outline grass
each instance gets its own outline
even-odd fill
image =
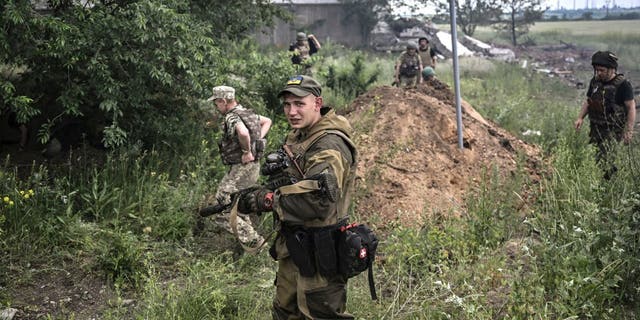
[[[586,142],[586,129],[577,134],[570,128],[582,95],[560,82],[525,72],[515,65],[492,63],[478,59],[462,59],[462,96],[484,115],[518,135],[525,129],[541,130],[541,136],[521,136],[544,147],[548,156],[541,180],[533,183],[522,169],[510,179],[500,179],[494,168],[486,168],[483,185],[469,195],[468,212],[460,217],[436,215],[420,228],[396,227],[380,235],[379,259],[374,269],[380,302],[371,302],[365,274],[350,280],[348,310],[361,319],[636,319],[640,309],[637,285],[640,281],[640,228],[639,151],[622,147],[617,153],[619,172],[612,180],[603,180],[592,149]],[[111,154],[100,168],[70,159],[67,165],[55,169],[37,168],[18,178],[17,169],[7,164],[0,166],[0,249],[5,263],[0,264],[0,304],[10,306],[15,303],[14,291],[36,283],[36,278],[18,270],[61,268],[103,279],[116,296],[98,315],[105,319],[269,319],[276,265],[267,254],[236,256],[231,235],[195,236],[193,210],[204,194],[213,189],[224,171],[210,141],[197,136],[189,154],[168,156],[155,150],[145,153],[134,151]],[[366,57],[372,62],[364,72],[381,69],[377,84],[388,82],[393,57]],[[349,70],[350,58],[328,56],[323,64]],[[345,106],[352,97],[339,89],[330,93],[336,106]],[[439,64],[438,77],[451,84],[450,64]],[[49,319],[75,318],[73,314],[50,314]],[[520,206],[526,192],[529,200],[524,211]],[[133,297],[136,306],[124,303]],[[372,212],[372,221],[382,221]],[[279,118],[278,133],[284,126]]]

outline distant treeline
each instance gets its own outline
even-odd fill
[[[608,10],[605,8],[589,10],[591,9],[570,10],[554,10],[546,11],[543,15],[543,20],[551,21],[572,20],[633,20],[640,19],[640,8],[626,9],[615,8]]]

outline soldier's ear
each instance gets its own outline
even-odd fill
[[[315,96],[315,106],[316,110],[320,110],[323,105],[323,98],[321,96],[317,96],[316,98]]]

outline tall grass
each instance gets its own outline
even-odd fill
[[[348,311],[363,319],[635,319],[638,313],[640,249],[638,226],[640,207],[638,164],[640,157],[635,149],[622,148],[617,152],[618,173],[610,180],[602,180],[602,171],[594,160],[594,149],[587,144],[586,129],[576,134],[571,127],[582,94],[555,80],[524,72],[516,66],[465,58],[462,63],[462,95],[483,114],[527,140],[544,145],[550,166],[540,182],[531,182],[522,168],[508,178],[495,168],[484,168],[484,183],[468,195],[467,212],[459,218],[436,214],[419,228],[395,226],[380,234],[379,259],[374,267],[380,300],[372,303],[364,274],[349,280]],[[43,265],[67,262],[63,267],[105,278],[116,288],[117,299],[99,315],[106,319],[270,319],[275,264],[264,251],[256,256],[235,254],[220,244],[231,235],[216,235],[212,238],[193,235],[194,210],[205,193],[212,192],[224,170],[212,145],[216,137],[195,134],[185,155],[160,150],[143,152],[135,148],[110,155],[98,166],[71,159],[56,170],[38,167],[25,174],[6,164],[0,168],[0,221],[0,244],[4,263],[0,265],[0,304],[12,305],[12,298],[4,288],[31,280],[6,272],[9,265],[25,265],[36,260]],[[373,63],[366,65],[364,74],[376,69],[382,70],[377,83],[385,83],[393,58],[363,56]],[[272,144],[279,140],[287,125],[277,117]],[[440,78],[450,83],[450,66],[441,63],[437,70]],[[333,57],[323,62],[348,71],[344,58]],[[335,89],[333,101],[339,106],[353,98]],[[525,129],[540,130],[541,136],[522,136]],[[129,297],[135,297],[135,307],[122,302]],[[384,221],[373,213],[372,221]],[[56,316],[72,319],[73,314]]]

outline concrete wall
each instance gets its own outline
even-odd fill
[[[313,34],[317,37],[322,44],[330,40],[351,47],[358,47],[365,44],[365,40],[361,34],[359,25],[356,17],[352,17],[349,21],[345,23],[345,18],[346,14],[342,4],[314,3],[316,4],[301,4],[281,5],[289,10],[295,18],[291,24],[278,20],[274,28],[262,30],[257,36],[258,42],[262,44],[272,44],[280,47],[284,47],[295,41],[295,36],[297,32],[302,31]]]

